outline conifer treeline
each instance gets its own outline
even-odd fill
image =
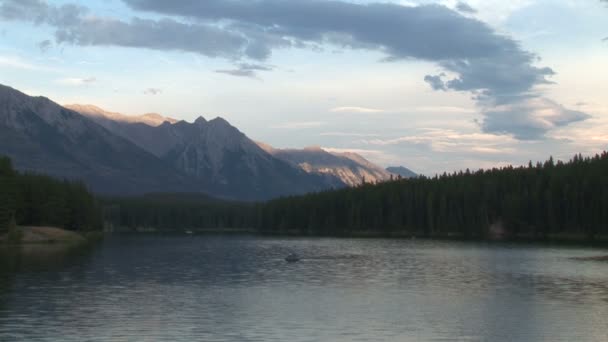
[[[79,182],[61,181],[47,176],[15,172],[9,158],[0,157],[0,231],[5,231],[13,219],[17,225],[29,226],[51,226],[74,230],[90,230],[101,229],[103,223],[101,213],[101,209],[93,195],[89,193],[85,185]]]
[[[511,236],[542,237],[565,235],[592,238],[599,236],[608,236],[608,153],[589,158],[578,155],[566,163],[554,163],[552,158],[545,163],[516,168],[512,167],[472,172],[468,171],[426,178],[403,180],[283,199],[272,201],[262,206],[258,215],[257,225],[260,229],[278,232],[293,229],[312,234],[347,234],[354,231],[370,231],[389,234],[398,233],[409,233],[427,236],[456,236],[481,238],[489,236],[491,227],[502,226],[503,233]]]
[[[523,167],[460,172],[428,178],[404,179],[378,184],[366,184],[358,187],[285,198],[257,204],[234,204],[193,197],[180,200],[178,195],[157,196],[140,199],[123,199],[106,208],[106,219],[119,226],[187,229],[194,228],[254,228],[262,232],[277,233],[294,232],[319,235],[345,235],[364,232],[389,235],[400,234],[413,234],[423,236],[456,236],[476,238],[487,237],[492,227],[502,226],[505,235],[538,238],[561,234],[591,238],[608,235],[608,155],[604,153],[591,158],[584,158],[578,155],[566,163],[549,161]]]

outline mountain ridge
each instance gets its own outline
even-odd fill
[[[33,172],[39,172],[62,178],[77,179],[85,181],[97,193],[112,193],[137,194],[140,188],[145,188],[151,191],[158,190],[187,191],[186,177],[160,162],[152,155],[79,114],[63,107],[42,96],[31,97],[11,87],[0,85],[0,154],[10,156],[18,169]]]
[[[339,153],[326,151],[321,146],[311,146],[300,149],[280,149],[259,141],[251,141],[265,152],[298,168],[309,174],[322,176],[330,183],[328,187],[339,187],[344,185],[355,186],[365,182],[375,183],[390,180],[390,173],[356,153],[348,152]],[[117,122],[106,116],[102,118],[89,111],[84,110],[81,114],[88,116],[139,146],[161,158],[169,156],[171,162],[181,169],[191,169],[184,157],[176,157],[174,149],[180,146],[186,150],[187,140],[193,139],[193,134],[188,126],[202,127],[209,125],[217,127],[221,130],[224,126],[224,135],[216,136],[216,140],[223,139],[225,146],[239,139],[225,139],[230,137],[234,138],[235,132],[226,135],[226,128],[231,127],[241,133],[226,120],[220,116],[208,121],[202,115],[195,119],[192,123],[181,120],[174,123],[164,122],[152,129],[144,121],[136,122]],[[249,152],[259,154],[260,152],[253,148],[247,141]],[[113,113],[121,118],[125,114]],[[132,120],[143,116],[131,116]],[[78,109],[80,105],[76,105],[72,107]],[[99,107],[95,107],[102,111],[108,113]],[[188,170],[191,174],[194,170]],[[153,130],[153,134],[148,133]]]
[[[200,116],[192,122],[178,121],[173,123],[166,121],[159,125],[150,125],[144,122],[137,122],[138,115],[133,117],[135,121],[116,121],[108,116],[101,116],[86,110],[82,114],[157,157],[169,165],[200,183],[213,194],[220,193],[232,198],[251,200],[318,191],[346,186],[338,178],[323,174],[312,174],[304,171],[288,162],[274,156],[263,149],[225,119],[221,117],[208,120]],[[116,112],[118,118],[125,116]],[[71,108],[81,108],[76,105]]]

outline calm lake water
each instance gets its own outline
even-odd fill
[[[93,248],[73,251],[60,250],[55,246],[20,252],[0,251],[0,341],[489,341],[608,341],[608,262],[575,260],[571,258],[608,254],[608,250],[578,248],[411,240],[280,238],[241,236],[138,236],[113,236]],[[288,264],[283,259],[292,250],[304,258],[298,263]]]

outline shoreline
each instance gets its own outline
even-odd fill
[[[357,231],[346,232],[342,234],[325,234],[311,233],[294,230],[288,230],[279,232],[267,231],[262,231],[250,228],[220,228],[198,229],[158,229],[149,227],[129,228],[122,228],[105,232],[112,234],[180,234],[195,235],[216,234],[239,235],[237,234],[250,235],[284,237],[337,238],[374,239],[417,240],[456,241],[465,241],[495,243],[542,244],[576,245],[595,246],[608,246],[608,236],[596,236],[591,240],[587,235],[577,234],[551,234],[543,236],[527,235],[522,235],[512,236],[507,235],[499,237],[494,236],[478,237],[473,237],[452,233],[433,235],[429,236],[418,232],[391,232]]]
[[[84,244],[102,237],[103,232],[84,232],[82,233],[55,227],[41,226],[23,226],[21,227],[17,227],[19,237],[17,241],[10,241],[8,233],[0,237],[0,244],[5,246],[42,245],[56,244],[75,245]]]

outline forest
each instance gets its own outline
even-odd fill
[[[82,183],[56,180],[46,176],[14,172],[8,158],[0,159],[0,228],[4,230],[13,218],[18,225],[51,225],[73,230],[99,229],[103,225],[124,230],[151,228],[159,230],[238,229],[254,230],[262,233],[340,236],[363,235],[437,237],[487,238],[496,235],[509,238],[528,238],[541,239],[555,237],[593,240],[608,237],[608,152],[590,157],[575,156],[568,162],[555,161],[551,158],[545,162],[518,167],[508,167],[474,171],[466,170],[451,174],[395,180],[376,184],[362,184],[356,187],[282,198],[260,203],[246,203],[215,199],[202,194],[154,194],[130,198],[108,198],[96,199]]]
[[[64,180],[58,180],[48,176],[30,173],[22,173],[14,171],[10,158],[0,157],[0,233],[6,232],[11,224],[23,226],[51,226],[78,231],[101,230],[103,225],[101,208],[95,196],[89,192],[83,183]]]
[[[540,239],[554,237],[581,239],[595,239],[608,236],[608,153],[585,158],[578,154],[568,162],[555,161],[551,158],[545,162],[518,167],[508,167],[474,171],[467,170],[451,174],[397,180],[376,184],[363,184],[357,187],[283,198],[256,204],[236,203],[200,198],[190,195],[160,195],[137,198],[104,201],[105,220],[115,225],[128,227],[153,226],[166,229],[217,228],[251,228],[263,233],[347,236],[365,233],[372,235],[438,237],[487,238],[495,234],[505,237]]]
[[[118,197],[102,199],[104,211],[104,220],[109,228],[116,231],[128,229],[148,230],[152,229],[159,230],[180,230],[203,229],[232,228],[253,228],[252,224],[255,219],[255,204],[220,200],[201,194],[185,194],[150,194],[139,197]]]

